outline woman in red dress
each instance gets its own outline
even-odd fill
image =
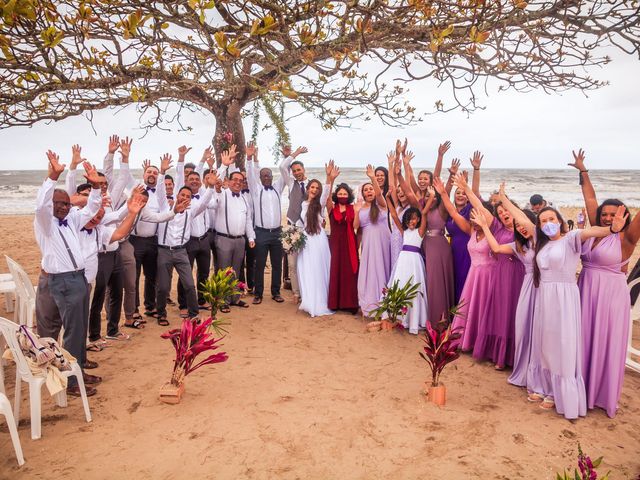
[[[355,197],[351,188],[346,183],[340,183],[327,203],[331,229],[329,242],[331,254],[328,306],[330,310],[346,310],[356,314],[359,308],[357,285],[359,263],[354,225],[354,219],[356,214],[353,203]]]

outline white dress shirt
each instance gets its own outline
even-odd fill
[[[163,246],[176,247],[184,246],[192,234],[192,217],[202,216],[206,209],[209,202],[213,196],[214,192],[213,188],[207,188],[200,200],[196,205],[192,205],[183,212],[175,215],[172,219],[158,225],[158,244]]]
[[[115,227],[108,227],[103,225],[99,225],[89,231],[82,227],[78,235],[85,261],[85,277],[88,283],[93,283],[96,279],[98,268],[98,253],[106,250],[108,246],[113,245],[118,248],[118,242],[111,242],[111,238],[116,229]]]
[[[149,195],[148,201],[143,210],[153,213],[158,213],[162,211],[167,211],[169,208],[167,200],[163,174],[159,174],[157,178],[157,183],[155,190],[145,186]],[[132,235],[140,237],[151,237],[157,234],[158,224],[140,219],[133,230]]]
[[[247,178],[253,203],[254,211],[254,226],[268,229],[274,229],[282,226],[282,217],[281,196],[283,192],[285,184],[285,180],[282,176],[275,181],[271,188],[264,187],[259,179],[260,167],[258,162],[247,161]]]
[[[217,209],[215,221],[215,228],[217,232],[228,235],[235,236],[241,236],[246,235],[249,241],[255,241],[255,235],[252,224],[251,214],[247,200],[239,193],[237,197],[228,189],[224,189],[219,193],[215,193],[214,198],[215,208]]]
[[[80,229],[96,215],[101,205],[101,196],[100,189],[92,189],[85,207],[81,209],[71,209],[62,224],[53,214],[53,195],[56,185],[55,181],[47,178],[38,191],[36,199],[36,210],[34,224],[35,237],[42,253],[41,269],[50,274],[56,274],[80,270],[85,268],[85,260],[79,240]]]

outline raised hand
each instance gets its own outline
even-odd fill
[[[439,177],[434,177],[433,180],[433,188],[434,186],[436,192],[440,194],[441,196],[445,196],[447,195],[446,190],[446,188],[442,181]]]
[[[387,157],[389,168],[390,171],[393,167],[397,158],[396,155],[395,151],[391,150],[393,151],[391,151],[387,153]]]
[[[174,212],[177,213],[181,213],[185,211],[190,205],[191,201],[191,197],[182,197],[184,198],[179,198],[176,202],[174,206]]]
[[[500,198],[506,198],[505,187],[505,182],[501,182],[499,188],[499,194]]]
[[[148,159],[145,159],[142,164],[142,168],[143,172],[146,172],[147,169],[152,166],[151,163],[152,162]]]
[[[81,149],[80,145],[77,144],[72,146],[72,159],[70,165],[70,170],[75,170],[79,164],[80,164],[84,161],[83,160],[81,156]]]
[[[178,162],[183,162],[186,156],[186,154],[193,148],[183,145],[178,148]]]
[[[450,141],[445,141],[445,142],[439,145],[438,152],[438,156],[443,157],[446,152],[450,149],[451,143]]]
[[[403,151],[402,154],[402,160],[405,165],[410,163],[415,157],[414,153],[411,151]]]
[[[54,151],[48,150],[46,154],[48,159],[48,168],[49,178],[55,181],[59,178],[60,174],[64,171],[66,165],[59,162],[59,157]]]
[[[172,157],[170,154],[166,153],[160,159],[161,163],[160,164],[160,171],[163,176],[173,165],[172,162]]]
[[[462,171],[461,173],[465,180],[466,181],[468,182],[468,172],[465,170],[466,171]]]
[[[467,182],[464,177],[464,176],[458,173],[454,178],[454,184],[456,187],[466,191],[469,188]]]
[[[129,139],[129,137],[125,137],[120,143],[120,152],[122,156],[122,162],[124,163],[128,163],[128,161],[133,141],[133,139]]]
[[[398,139],[396,140],[395,149],[395,153],[396,157],[400,157],[400,156],[402,152],[402,144],[400,139]]]
[[[257,148],[254,142],[248,142],[246,146],[245,151],[247,159],[252,159],[256,156]]]
[[[297,148],[292,155],[295,159],[298,155],[307,153],[308,151],[307,147],[303,146],[301,146]]]
[[[401,173],[401,165],[402,165],[399,159],[397,157],[392,167],[397,178]]]
[[[137,215],[142,209],[146,204],[146,198],[140,194],[137,193],[135,188],[127,203],[127,208],[130,213]]]
[[[202,156],[201,157],[201,163],[205,163],[206,162],[211,167],[210,161],[211,163],[212,161],[213,152],[213,148],[212,146],[208,146],[203,152]]]
[[[230,149],[221,153],[221,163],[224,165],[228,167],[232,165],[233,164],[238,153],[236,150],[236,147],[234,143],[233,145],[231,145]]]
[[[330,159],[328,163],[325,164],[325,172],[327,177],[330,177],[332,171],[334,167],[334,160],[332,159]]]
[[[405,140],[403,144],[402,143],[401,152],[404,155],[407,151],[408,144],[408,140],[405,136]]]
[[[612,233],[619,233],[625,226],[627,220],[629,216],[629,213],[625,213],[627,209],[622,205],[618,206],[618,207],[610,228]]]
[[[375,182],[375,172],[374,167],[370,164],[368,164],[366,168],[366,174],[369,179],[373,182]]]
[[[470,216],[471,221],[482,227],[488,226],[487,225],[487,221],[484,214],[476,209],[474,208],[471,213]]]
[[[108,153],[113,154],[117,151],[120,146],[120,141],[118,135],[113,135],[109,137],[108,152]]]
[[[212,170],[205,176],[204,181],[205,185],[211,188],[215,187],[218,182],[219,182],[219,178],[216,171]]]
[[[451,163],[449,170],[450,175],[455,176],[458,172],[461,162],[458,158],[454,158]]]
[[[470,162],[474,170],[479,170],[481,166],[483,160],[483,156],[479,151],[475,151],[473,154],[472,159],[471,157]]]
[[[99,188],[100,182],[101,184],[102,178],[98,174],[96,167],[89,162],[85,161],[83,165],[85,172],[84,176],[88,183],[92,184],[93,188]]]
[[[102,208],[111,207],[112,204],[110,196],[107,194],[106,194],[102,196],[102,199],[101,204]]]
[[[143,193],[145,190],[144,186],[140,184],[138,184],[132,189],[131,193],[132,197],[134,195],[143,196]]]
[[[577,153],[573,150],[572,153],[574,158],[574,162],[572,163],[568,163],[568,165],[573,167],[577,169],[582,172],[582,171],[586,171],[585,164],[584,166],[585,152],[581,149],[579,149]]]

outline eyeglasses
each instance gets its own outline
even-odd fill
[[[70,202],[62,201],[53,201],[53,204],[57,206],[67,207],[71,206],[71,204]]]

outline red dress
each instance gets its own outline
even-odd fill
[[[331,232],[329,243],[331,254],[328,306],[332,310],[350,310],[355,313],[359,307],[357,287],[358,269],[358,256],[353,223],[355,217],[353,205],[347,205],[345,212],[341,212],[337,204],[329,215]]]

